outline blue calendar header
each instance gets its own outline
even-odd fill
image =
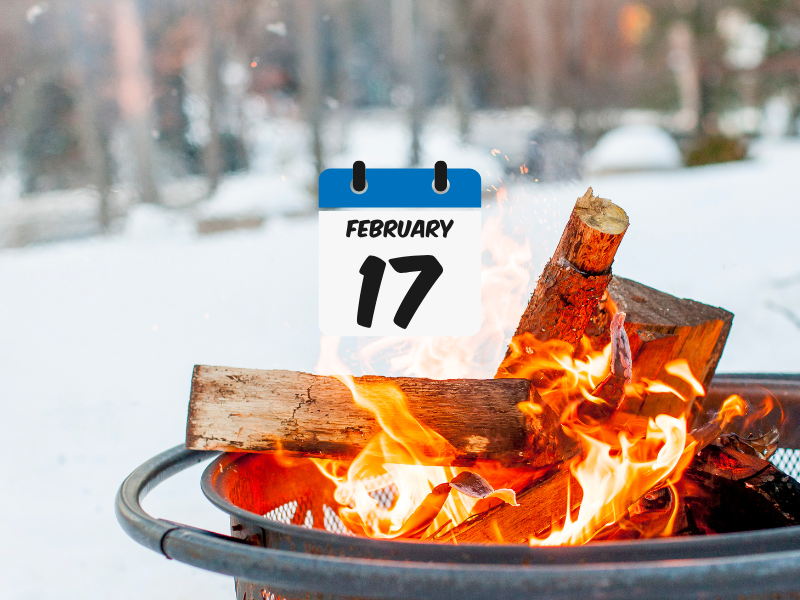
[[[444,193],[438,193],[433,189],[434,169],[366,169],[367,190],[357,194],[351,187],[353,176],[353,169],[326,169],[319,176],[319,208],[481,208],[481,182],[479,173],[473,169],[447,169],[447,178],[449,186]]]

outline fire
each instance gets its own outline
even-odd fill
[[[571,467],[571,471],[583,490],[583,499],[576,520],[568,513],[563,528],[556,529],[544,539],[531,538],[530,545],[573,545],[582,544],[589,540],[603,527],[612,523],[625,514],[630,506],[652,488],[666,480],[678,465],[686,442],[686,423],[684,419],[662,414],[648,421],[644,436],[620,432],[616,444],[605,443],[590,435],[577,432],[585,453],[579,462]]]
[[[625,386],[625,398],[640,398],[646,393],[671,393],[683,401],[684,411],[676,416],[662,414],[650,419],[624,413],[624,397],[617,414],[604,424],[580,418],[578,407],[582,401],[600,403],[604,400],[593,395],[593,391],[608,373],[611,360],[611,344],[601,351],[591,351],[586,339],[575,352],[569,345],[559,341],[540,342],[528,333],[511,340],[511,351],[498,372],[498,376],[530,378],[534,381],[544,402],[562,416],[561,423],[565,431],[579,441],[583,453],[569,467],[583,492],[583,500],[576,516],[567,511],[565,523],[555,525],[547,537],[530,539],[531,545],[575,545],[587,542],[604,527],[613,523],[623,516],[635,502],[650,490],[678,478],[686,465],[687,421],[691,396],[683,395],[672,386],[660,381],[645,380]],[[699,395],[705,395],[704,391],[684,360],[676,360],[667,364],[664,370]]]
[[[650,380],[631,381],[629,362],[625,370],[622,399],[605,412],[579,410],[588,404],[602,408],[608,401],[598,395],[599,386],[612,372],[612,345],[594,350],[585,337],[576,349],[561,340],[540,341],[529,334],[514,337],[495,377],[530,378],[541,400],[520,403],[519,410],[533,417],[548,407],[560,416],[561,428],[581,445],[582,452],[568,467],[584,494],[579,510],[553,526],[547,536],[529,539],[532,545],[572,545],[585,543],[624,516],[647,492],[668,487],[676,499],[674,485],[695,454],[696,443],[686,429],[694,398],[706,393],[684,359],[673,361],[665,366],[670,382]],[[480,501],[448,484],[466,470],[452,465],[456,452],[443,437],[414,418],[401,391],[391,383],[363,385],[356,382],[337,354],[339,339],[323,338],[317,373],[332,375],[349,387],[355,403],[374,414],[382,430],[352,463],[315,459],[318,468],[336,484],[335,499],[341,504],[339,515],[350,530],[373,538],[425,537],[451,529],[469,517]],[[506,347],[506,332],[516,324],[530,279],[531,250],[527,240],[519,242],[504,234],[502,218],[506,190],[498,194],[499,213],[487,221],[483,229],[483,247],[495,264],[482,269],[482,331],[470,338],[380,338],[361,348],[358,357],[369,371],[374,360],[387,360],[393,372],[436,379],[486,376],[486,366],[499,364]],[[648,418],[626,412],[626,403],[650,393],[671,393],[682,402],[680,414],[662,414]],[[523,480],[518,472],[496,466],[484,467],[483,474],[507,486]],[[739,397],[731,397],[717,416],[720,424],[745,413],[746,405]],[[676,501],[671,511],[654,535],[670,535],[676,518]],[[514,505],[513,491],[500,489],[495,496]]]
[[[596,533],[625,515],[630,507],[648,491],[677,480],[693,454],[694,444],[686,432],[691,397],[658,380],[626,385],[626,397],[639,397],[641,393],[670,391],[684,402],[685,412],[677,416],[662,414],[650,419],[628,414],[615,415],[606,424],[580,418],[577,408],[583,401],[604,402],[591,394],[609,373],[611,344],[601,351],[592,351],[586,341],[576,350],[560,341],[541,342],[526,333],[512,340],[511,350],[497,375],[508,377],[527,377],[535,381],[543,403],[562,415],[561,426],[580,443],[583,452],[569,468],[583,491],[583,500],[577,515],[567,514],[565,523],[556,525],[547,537],[530,539],[532,545],[574,545],[588,542]],[[317,465],[337,486],[335,498],[341,504],[340,517],[351,530],[376,538],[423,537],[458,524],[470,515],[478,500],[457,492],[444,497],[439,488],[465,470],[451,465],[455,452],[448,442],[433,430],[417,421],[409,412],[403,393],[391,383],[365,385],[356,383],[336,356],[338,340],[327,338],[323,341],[323,358],[318,369],[331,372],[350,389],[356,403],[374,414],[383,430],[349,466],[334,460],[316,460]],[[706,393],[683,360],[668,363],[664,369],[692,391]],[[724,422],[744,413],[744,402],[736,396],[727,400],[717,418]],[[526,401],[518,407],[529,414],[540,414],[543,405]],[[395,497],[389,506],[381,501],[378,491],[391,488]],[[675,515],[664,526],[670,528]]]
[[[448,483],[464,470],[449,465],[455,455],[453,448],[441,435],[417,421],[410,413],[403,393],[392,383],[364,385],[357,384],[337,356],[338,338],[323,338],[321,358],[317,370],[330,373],[349,388],[356,404],[372,412],[383,430],[378,434],[349,466],[337,460],[314,459],[320,470],[336,484],[335,498],[343,507],[338,514],[349,529],[375,538],[388,539],[402,536],[409,537],[435,531],[448,523],[459,523],[469,515],[477,500],[463,494],[451,493],[447,497],[437,494],[442,502],[433,501],[433,505],[420,513],[419,509],[438,486]],[[393,498],[390,505],[382,501],[378,491],[391,488]]]
[[[383,430],[350,465],[330,460],[315,460],[317,465],[337,486],[335,497],[341,505],[340,516],[349,529],[377,538],[390,538],[409,535],[408,521],[437,487],[450,481],[466,469],[449,466],[454,453],[447,441],[432,430],[419,423],[409,412],[402,393],[394,386],[356,386],[347,366],[338,358],[338,338],[323,338],[316,372],[334,376],[348,386],[356,403],[374,413]],[[391,370],[402,374],[440,379],[492,375],[480,371],[486,365],[499,364],[505,347],[506,331],[524,309],[525,291],[529,285],[531,252],[528,240],[518,241],[504,234],[505,188],[498,192],[499,212],[486,220],[482,229],[482,249],[492,262],[482,268],[482,327],[478,334],[472,337],[400,338],[379,338],[361,349],[358,356],[366,369],[370,370],[372,362],[387,356]],[[479,500],[458,492],[448,494],[441,509],[424,529],[414,534],[423,537],[445,527],[456,525],[468,517]],[[378,491],[391,488],[394,498],[390,506],[381,503]]]

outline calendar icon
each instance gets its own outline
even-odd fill
[[[471,169],[448,169],[441,161],[434,169],[365,169],[357,163],[354,169],[327,169],[319,177],[319,291],[320,329],[325,335],[346,336],[469,336],[477,333],[481,323],[481,191],[479,174]]]

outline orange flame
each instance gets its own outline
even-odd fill
[[[409,534],[406,523],[434,490],[465,470],[448,465],[454,451],[449,443],[431,429],[419,423],[409,412],[402,392],[390,384],[377,387],[356,385],[347,367],[337,356],[338,338],[323,338],[317,373],[333,375],[349,387],[356,403],[373,412],[383,430],[349,466],[338,461],[316,460],[316,464],[337,486],[336,497],[342,506],[340,516],[345,524],[353,530],[377,538],[390,538]],[[480,372],[481,364],[499,364],[505,345],[506,331],[513,325],[525,308],[525,292],[530,281],[531,250],[528,240],[518,241],[504,234],[503,213],[507,197],[505,187],[497,192],[499,212],[486,220],[482,230],[482,249],[492,262],[482,267],[482,327],[477,336],[458,337],[380,338],[366,345],[359,352],[360,361],[369,369],[373,360],[389,355],[389,368],[402,374],[440,379],[487,375]],[[455,491],[449,494],[439,514],[420,535],[428,535],[446,526],[453,526],[467,518],[478,500]],[[381,505],[377,491],[391,488],[395,495],[391,506]]]
[[[586,425],[577,416],[577,407],[582,401],[604,402],[592,393],[609,373],[610,345],[602,351],[592,351],[586,341],[575,352],[570,345],[559,341],[540,342],[528,333],[512,339],[510,352],[497,376],[532,378],[543,401],[561,415],[562,428],[581,443],[583,454],[569,468],[583,490],[583,500],[576,516],[570,514],[543,539],[531,538],[531,545],[583,544],[599,531],[625,515],[630,506],[651,489],[678,479],[692,457],[694,445],[688,437],[686,421],[693,395],[684,395],[664,382],[647,380],[625,388],[631,393],[671,393],[683,401],[685,413],[676,417],[662,414],[650,419],[631,415],[599,425]],[[445,498],[440,489],[464,469],[450,466],[456,452],[444,438],[412,417],[402,393],[393,383],[361,384],[341,371],[343,366],[335,357],[336,342],[327,338],[322,345],[334,356],[324,354],[318,370],[341,373],[334,376],[348,386],[356,403],[374,414],[383,430],[347,468],[338,461],[316,460],[319,467],[337,486],[335,497],[342,506],[340,516],[349,529],[383,539],[445,531],[468,518],[477,501],[456,492]],[[684,360],[667,364],[667,372],[687,383],[691,392],[705,392]],[[732,397],[725,402],[718,418],[725,420],[742,413],[743,400]],[[392,486],[396,498],[390,506],[381,505],[377,491]],[[525,401],[518,406],[524,412],[534,415],[541,413],[541,405]],[[675,514],[664,525],[664,532],[674,526]]]
[[[573,545],[586,543],[603,527],[612,523],[625,514],[630,505],[673,473],[679,462],[686,442],[686,420],[662,414],[648,421],[645,435],[641,437],[620,432],[617,444],[608,444],[584,433],[578,433],[584,452],[579,462],[571,466],[571,470],[583,490],[583,499],[577,516],[574,520],[568,512],[563,528],[556,528],[544,539],[531,538],[531,545]]]
[[[450,481],[464,469],[449,466],[456,452],[443,437],[414,418],[409,411],[404,394],[397,386],[390,382],[363,384],[356,382],[336,355],[338,338],[323,338],[323,350],[317,370],[330,373],[349,388],[357,404],[373,413],[382,429],[348,467],[339,460],[313,459],[322,472],[336,484],[335,499],[343,506],[338,515],[349,529],[377,538],[386,539],[435,531],[450,522],[460,523],[469,515],[477,499],[458,493],[437,494],[439,502],[420,510],[437,487]],[[381,501],[378,491],[390,488],[394,497],[390,506]],[[422,513],[432,512],[431,518],[426,521]]]
[[[746,415],[748,413],[746,400],[735,394],[728,397],[723,403],[715,418],[716,421],[723,427],[729,423],[734,417],[741,417]]]
[[[693,375],[686,359],[681,358],[671,361],[665,365],[664,369],[668,373],[681,379],[690,385],[694,392],[699,396],[705,396],[705,391],[699,381]]]

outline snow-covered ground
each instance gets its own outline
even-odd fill
[[[119,599],[232,599],[232,580],[169,561],[129,540],[116,523],[113,511],[114,492],[126,475],[148,457],[183,441],[191,368],[196,363],[312,371],[318,358],[316,218],[271,218],[261,229],[198,237],[181,218],[159,216],[158,209],[146,208],[132,218],[124,235],[0,252],[0,420],[4,427],[0,449],[7,460],[0,506],[0,597],[61,600],[112,597]],[[597,194],[614,200],[628,211],[632,223],[618,254],[614,272],[674,294],[729,308],[737,317],[719,369],[723,371],[800,371],[800,203],[796,183],[800,142],[761,143],[747,162],[673,171],[606,176],[564,186],[507,180],[507,231],[531,239],[531,287],[554,246],[576,197],[591,183]],[[202,465],[164,484],[145,503],[158,516],[226,532],[228,520],[205,500],[198,489]]]

